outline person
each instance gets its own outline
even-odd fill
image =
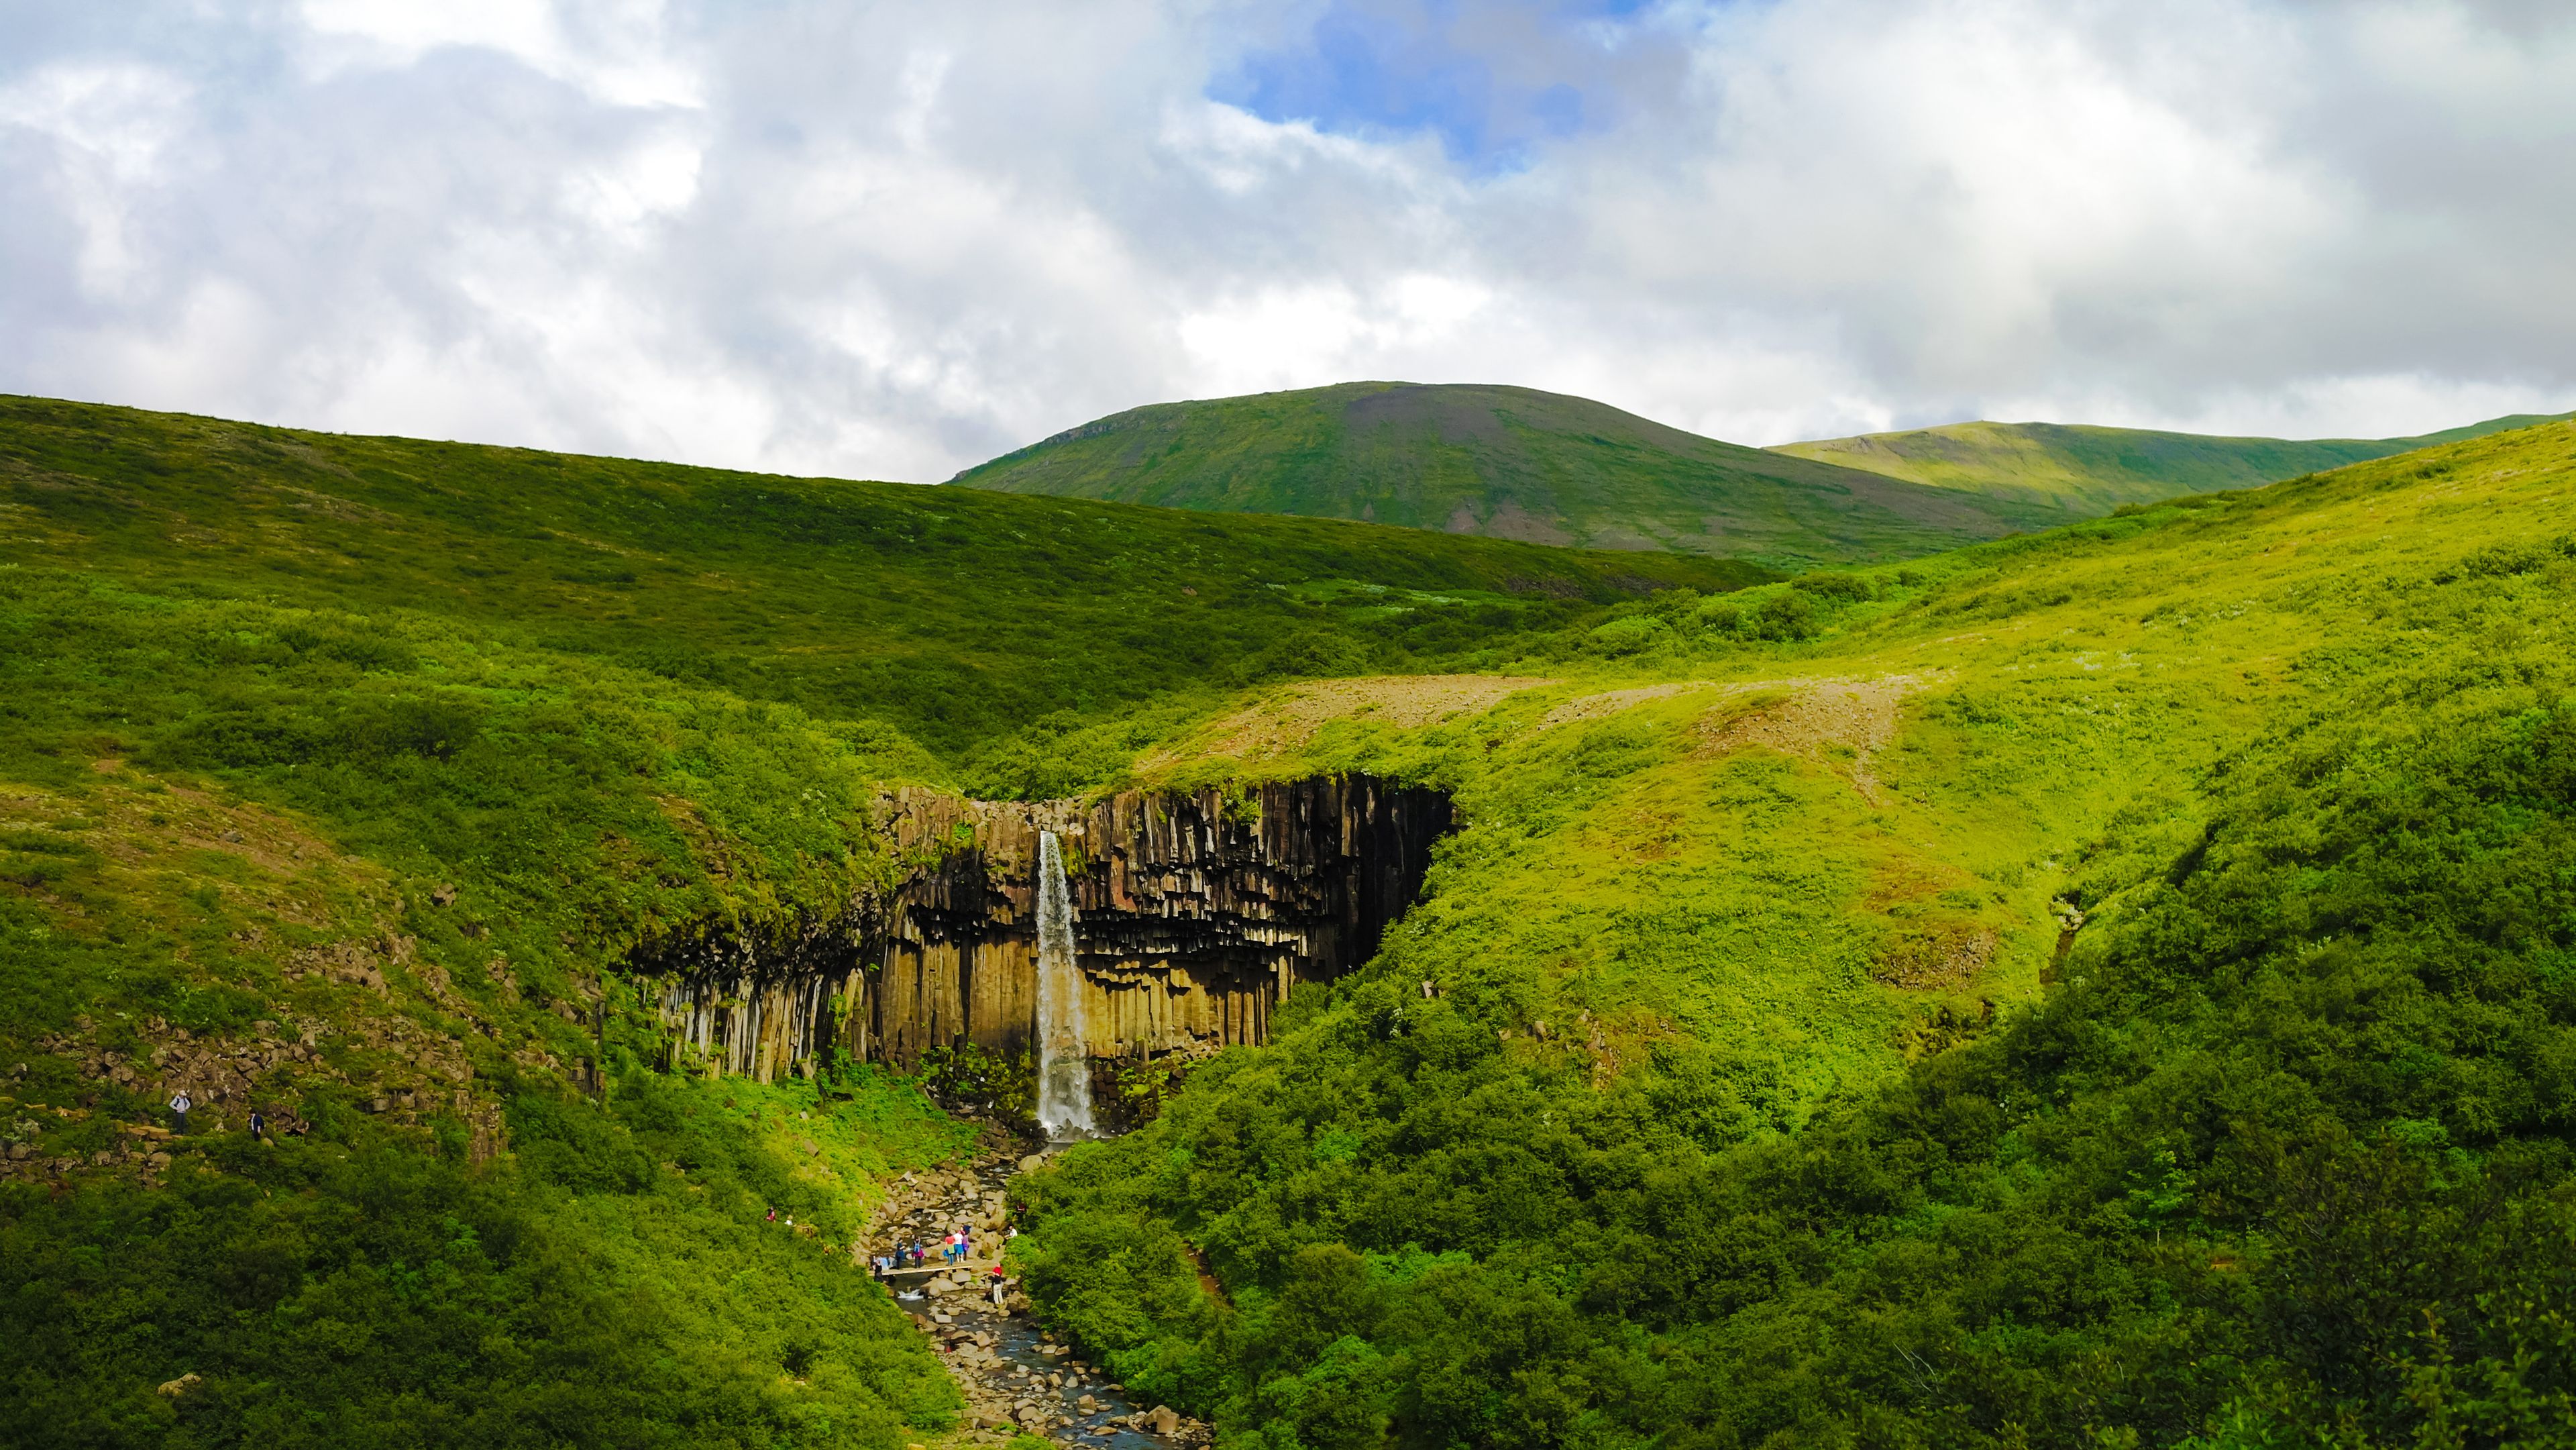
[[[993,1305],[998,1309],[1003,1307],[1004,1302],[1006,1281],[1004,1272],[1000,1265],[996,1263],[989,1271],[988,1279]]]
[[[970,1261],[973,1255],[972,1226],[961,1226],[958,1232],[959,1255],[961,1262]]]
[[[254,1141],[266,1141],[266,1118],[261,1110],[254,1108],[249,1113],[249,1127]]]
[[[194,1103],[186,1090],[183,1086],[174,1094],[168,1105],[173,1112],[175,1121],[175,1132],[184,1135],[187,1131],[187,1115]]]
[[[778,1211],[773,1207],[767,1211],[766,1222],[775,1223],[778,1217]]]

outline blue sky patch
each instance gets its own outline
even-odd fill
[[[1582,82],[1602,72],[1604,59],[1592,27],[1641,10],[1644,0],[1462,6],[1442,0],[1334,0],[1308,31],[1284,46],[1250,53],[1207,88],[1210,97],[1272,122],[1307,122],[1328,133],[1374,138],[1436,134],[1450,159],[1481,175],[1516,171],[1529,164],[1537,147],[1603,121],[1602,109]]]

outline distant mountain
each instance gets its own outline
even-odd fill
[[[2063,512],[2044,497],[1964,491],[1705,438],[1592,401],[1516,387],[1359,382],[1315,389],[1147,406],[1088,423],[959,474],[952,482],[977,488],[1227,512],[1301,514],[1586,547],[1718,554],[1795,565],[1910,557],[2063,519]]]
[[[2576,414],[2510,416],[2411,438],[2287,440],[2041,423],[2006,424],[1983,421],[1776,446],[1774,453],[1863,470],[1918,484],[1971,492],[2018,504],[2037,503],[2073,515],[2096,515],[2126,503],[2249,487],[2431,446],[2576,416]]]

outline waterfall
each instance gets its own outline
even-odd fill
[[[1041,835],[1038,889],[1038,1119],[1050,1138],[1059,1140],[1088,1136],[1094,1131],[1082,976],[1076,958],[1069,888],[1056,833],[1046,832]]]

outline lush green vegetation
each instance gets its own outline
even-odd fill
[[[1317,389],[1151,406],[1091,422],[963,473],[954,481],[978,488],[1238,513],[1310,515],[1595,547],[1705,552],[1794,567],[1914,556],[2062,519],[2053,507],[1934,488],[1699,437],[1587,400],[1510,387],[1355,383]]]
[[[345,437],[43,400],[0,397],[0,555],[28,569],[69,567],[174,601],[245,600],[366,617],[431,618],[515,646],[696,684],[838,720],[877,720],[949,755],[1057,711],[1099,712],[1170,694],[1178,682],[1229,687],[1269,678],[1425,667],[1510,630],[1555,625],[1597,606],[1659,587],[1721,588],[1770,576],[1740,563],[1636,553],[1592,554],[1296,519],[1217,520],[1121,506],[880,483],[811,480],[403,439]]]
[[[1143,1395],[1214,1417],[1228,1445],[2493,1445],[2563,1443],[2573,1422],[2576,982],[2576,428],[2544,427],[1908,561],[1780,579],[1718,559],[1568,553],[1505,540],[351,439],[11,399],[0,422],[0,1129],[28,1153],[0,1170],[0,1438],[17,1445],[368,1443],[892,1445],[945,1433],[956,1401],[931,1357],[846,1253],[888,1174],[952,1159],[967,1140],[914,1084],[866,1073],[762,1086],[644,1072],[645,989],[615,970],[633,944],[684,926],[791,931],[890,871],[867,814],[895,780],[1032,794],[1363,768],[1449,787],[1467,821],[1375,964],[1282,1010],[1275,1043],[1206,1062],[1144,1130],[1023,1181],[1036,1231],[1019,1242],[1042,1311]],[[164,1060],[238,1082],[179,1139],[154,1138]],[[301,1131],[263,1147],[239,1131],[250,1102]],[[934,1063],[962,1091],[992,1091],[993,1063]]]
[[[1712,602],[1669,597],[1549,647],[1545,661],[1626,660],[1635,681],[1706,681],[1700,693],[1562,686],[1429,731],[1332,722],[1279,771],[1356,758],[1454,781],[1470,814],[1421,906],[1371,969],[1298,1001],[1273,1045],[1213,1062],[1144,1130],[1024,1183],[1040,1227],[1022,1245],[1042,1305],[1133,1383],[1217,1417],[1234,1445],[2541,1445],[2576,1430],[2576,1153],[2576,996],[2576,640],[2576,432],[2563,424],[2116,519],[1809,590],[1798,629],[1748,629],[1776,588]],[[1850,683],[1909,675],[1913,702],[1874,754]]]
[[[0,829],[0,1124],[18,1157],[0,1165],[0,1366],[9,1444],[331,1442],[890,1445],[946,1422],[948,1383],[845,1251],[886,1175],[953,1157],[964,1141],[914,1086],[872,1079],[763,1088],[642,1078],[620,1038],[642,1010],[613,968],[638,941],[711,922],[752,937],[830,917],[891,867],[869,825],[875,791],[891,781],[965,782],[987,792],[1052,789],[1221,688],[1266,678],[1437,663],[1524,633],[1584,626],[1646,591],[1768,578],[1726,560],[1597,555],[1305,520],[1218,521],[1121,507],[323,435],[15,398],[0,403]],[[179,1076],[200,1094],[195,1137],[148,1138]],[[250,1105],[304,1132],[256,1149],[242,1130]],[[769,1225],[772,1206],[819,1238]]]
[[[913,1090],[871,1078],[819,1096],[811,1086],[699,1085],[629,1071],[614,1084],[607,1113],[533,1080],[508,1097],[516,1163],[478,1170],[396,1134],[338,1121],[272,1148],[219,1134],[153,1192],[101,1176],[58,1195],[10,1192],[0,1213],[0,1437],[13,1446],[168,1445],[378,1446],[891,1445],[952,1423],[958,1398],[943,1369],[888,1296],[826,1238],[784,1224],[850,1229],[845,1203],[795,1174],[747,1119],[824,1109],[802,1129],[933,1156],[950,1150],[946,1127]],[[154,1388],[185,1373],[200,1381],[174,1397]],[[914,1131],[881,1137],[889,1121]]]
[[[1772,451],[1933,486],[1968,491],[2017,502],[2044,502],[2072,517],[2096,516],[2122,505],[2254,486],[2449,442],[2462,441],[2551,421],[2539,415],[2514,415],[2413,438],[2298,440],[2218,436],[2094,426],[1979,421],[1899,432],[1778,445]]]

